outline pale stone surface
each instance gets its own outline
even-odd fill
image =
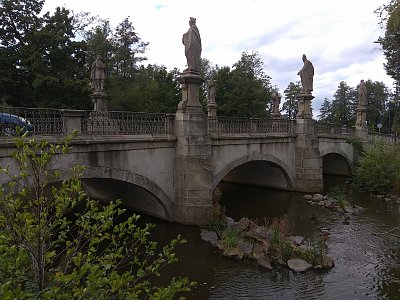
[[[213,231],[205,230],[206,229],[201,229],[201,231],[200,236],[203,241],[211,243],[214,246],[216,246],[218,242],[218,238],[217,234]]]
[[[187,61],[187,70],[189,71],[200,72],[200,67],[201,55],[202,47],[200,34],[198,29],[196,25],[196,18],[190,17],[189,24],[189,28],[187,32],[183,34],[182,41],[185,47],[185,54]]]
[[[281,100],[281,96],[277,93],[273,95],[272,100],[272,116],[275,118],[279,118],[281,115],[279,108]]]
[[[290,236],[287,238],[293,242],[293,243],[297,245],[301,245],[304,240],[304,237],[300,236]]]
[[[272,270],[273,268],[271,264],[270,258],[263,254],[261,254],[255,257],[255,258],[257,261],[258,265],[269,270]]]
[[[302,92],[309,93],[313,92],[313,85],[314,69],[313,65],[307,58],[305,54],[303,54],[302,59],[304,64],[302,68],[298,73],[298,75],[300,75],[302,87]]]
[[[361,106],[365,106],[367,103],[366,95],[367,91],[367,89],[365,81],[362,79],[359,84],[358,89],[358,98],[359,102],[358,105]]]
[[[287,264],[289,268],[296,272],[302,272],[306,271],[311,268],[312,268],[312,265],[308,263],[304,260],[296,258],[292,259],[287,260]]]
[[[232,225],[232,229],[233,228],[239,231],[239,232],[243,232],[244,231],[249,227],[250,223],[249,219],[245,218],[243,218],[236,223]]]
[[[252,255],[253,257],[257,257],[258,256],[264,252],[264,250],[263,246],[258,243],[255,243],[253,247]]]
[[[326,255],[323,255],[322,260],[322,267],[323,267],[327,269],[329,269],[333,267],[334,265],[334,260],[330,257]]]
[[[317,193],[312,196],[312,201],[317,202],[324,200],[324,196],[321,194]]]
[[[90,75],[91,82],[91,86],[94,91],[104,91],[106,87],[106,78],[107,80],[106,71],[106,65],[103,63],[100,55],[97,55],[96,59],[93,63],[91,67],[91,77]]]

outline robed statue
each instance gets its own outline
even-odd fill
[[[313,90],[313,83],[314,69],[313,65],[307,58],[305,54],[303,54],[302,59],[304,63],[304,64],[302,68],[298,73],[298,75],[300,75],[302,87],[302,92],[307,93],[311,93]]]
[[[187,61],[187,69],[184,71],[189,71],[200,72],[200,61],[202,48],[200,34],[198,29],[196,25],[196,18],[190,17],[189,24],[189,28],[187,32],[183,34],[182,41],[185,47],[185,54]]]

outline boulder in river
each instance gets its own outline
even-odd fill
[[[287,262],[288,267],[294,271],[297,272],[304,272],[312,268],[312,265],[305,261],[305,260],[297,258],[292,258],[294,259],[289,259]]]

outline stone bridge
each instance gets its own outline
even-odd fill
[[[87,166],[83,182],[90,196],[103,200],[120,198],[126,206],[161,219],[188,224],[203,224],[213,219],[214,215],[212,193],[221,181],[233,182],[300,192],[320,192],[323,188],[323,173],[350,175],[354,158],[353,147],[346,142],[346,138],[353,133],[345,128],[324,127],[311,119],[299,119],[293,120],[210,117],[201,112],[185,112],[178,110],[177,114],[150,114],[126,112],[109,112],[25,109],[14,113],[21,115],[33,125],[33,138],[55,140],[74,130],[78,130],[78,136],[72,143],[72,150],[59,161],[57,167],[63,171],[77,164]],[[0,149],[0,166],[9,165],[15,169],[9,154],[15,150],[11,137],[1,136]],[[7,178],[1,177],[0,181],[5,182]]]

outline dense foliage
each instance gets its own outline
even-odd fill
[[[231,68],[226,66],[225,67],[217,68],[214,76],[214,80],[216,88],[216,101],[218,105],[218,115],[236,117],[266,117],[270,112],[270,105],[272,96],[274,92],[270,82],[270,77],[264,72],[264,65],[260,55],[256,52],[249,53],[243,52],[240,59]]]
[[[322,121],[333,124],[338,125],[354,126],[356,119],[358,100],[358,87],[351,87],[345,82],[340,82],[338,88],[333,97],[332,101],[326,98],[324,100],[321,106],[319,118]],[[382,125],[381,133],[389,133],[393,132],[394,120],[394,112],[393,102],[391,101],[389,90],[383,82],[373,81],[369,79],[365,82],[367,91],[366,95],[367,101],[367,118],[369,131],[377,131],[376,125],[380,122]]]
[[[301,89],[301,85],[300,82],[295,82],[297,83],[290,82],[288,86],[284,91],[284,97],[285,101],[283,103],[282,109],[285,113],[287,118],[290,119],[295,119],[296,115],[298,111],[298,105],[296,97],[300,93]]]
[[[394,189],[399,191],[400,187],[400,146],[386,143],[382,141],[378,141],[371,144],[364,145],[362,154],[359,159],[358,165],[355,170],[354,175],[354,183],[372,192],[388,192]]]
[[[17,151],[12,154],[16,165],[2,169],[2,173],[10,177],[10,182],[0,188],[0,299],[174,299],[180,292],[189,291],[192,284],[185,278],[173,279],[164,286],[154,284],[153,279],[157,277],[164,266],[177,261],[173,251],[176,246],[185,242],[179,236],[163,247],[148,239],[152,225],[148,224],[142,228],[136,224],[139,216],[135,215],[122,217],[125,210],[119,207],[120,201],[112,202],[104,206],[86,196],[82,189],[79,177],[84,169],[80,167],[74,167],[66,179],[59,184],[62,175],[60,170],[55,169],[56,164],[69,149],[70,136],[63,142],[52,144],[44,141],[26,140],[22,137],[16,138]]]

